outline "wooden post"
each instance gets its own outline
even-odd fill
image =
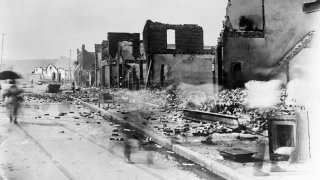
[[[143,76],[143,62],[141,59],[139,62],[139,88],[140,90],[140,85],[142,85],[144,77]]]
[[[114,93],[113,95],[113,99],[112,97],[113,105],[115,104],[114,97]]]
[[[99,91],[98,102],[98,106],[100,109],[100,97],[101,93]]]
[[[289,70],[290,66],[288,65],[290,65],[288,61],[285,67],[286,69],[286,79],[288,84],[290,80],[290,68]]]
[[[152,60],[151,58],[149,65],[148,71],[147,71],[146,84],[145,82],[146,87],[147,87],[150,73]]]

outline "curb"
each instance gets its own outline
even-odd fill
[[[161,137],[157,136],[154,134],[148,131],[144,130],[139,126],[133,123],[128,122],[126,121],[122,118],[101,108],[78,99],[81,105],[82,105],[94,111],[98,112],[100,111],[102,115],[108,118],[113,121],[116,121],[122,124],[125,123],[129,124],[131,126],[136,130],[150,137],[157,143],[176,153],[181,156],[198,164],[204,167],[213,173],[226,179],[235,180],[245,180],[252,179],[255,177],[246,175],[216,161],[212,160],[207,157],[180,145],[174,144],[171,143],[168,139]]]

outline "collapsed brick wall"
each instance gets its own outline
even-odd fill
[[[188,53],[197,53],[202,52],[204,47],[203,42],[203,30],[201,26],[189,24],[185,25],[176,25],[164,24],[156,22],[152,22],[151,20],[147,20],[143,32],[143,41],[146,53],[147,54],[153,54]],[[175,50],[167,49],[167,30],[171,29],[175,31]]]
[[[122,41],[125,41],[132,42],[133,50],[133,56],[136,60],[137,59],[140,57],[140,34],[138,33],[108,33],[108,38],[109,46],[108,44],[109,53],[111,58],[115,58],[118,51],[118,43]]]

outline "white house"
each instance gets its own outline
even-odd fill
[[[51,81],[60,82],[68,80],[69,76],[69,71],[64,69],[65,68],[58,68],[52,64],[49,64],[44,70],[42,67],[38,67],[33,70],[32,74],[39,75],[40,79],[47,80]]]

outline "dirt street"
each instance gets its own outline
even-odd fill
[[[18,120],[19,125],[10,124],[5,112],[5,108],[0,106],[0,179],[24,179],[22,180],[52,179],[150,179],[220,179],[219,178],[182,158],[177,157],[170,152],[156,145],[144,145],[140,148],[138,139],[130,138],[131,158],[133,164],[125,162],[123,150],[123,141],[130,137],[124,133],[130,130],[108,121],[97,115],[83,117],[85,112],[90,113],[89,110],[77,105],[38,102],[34,101],[30,101],[23,107]]]

